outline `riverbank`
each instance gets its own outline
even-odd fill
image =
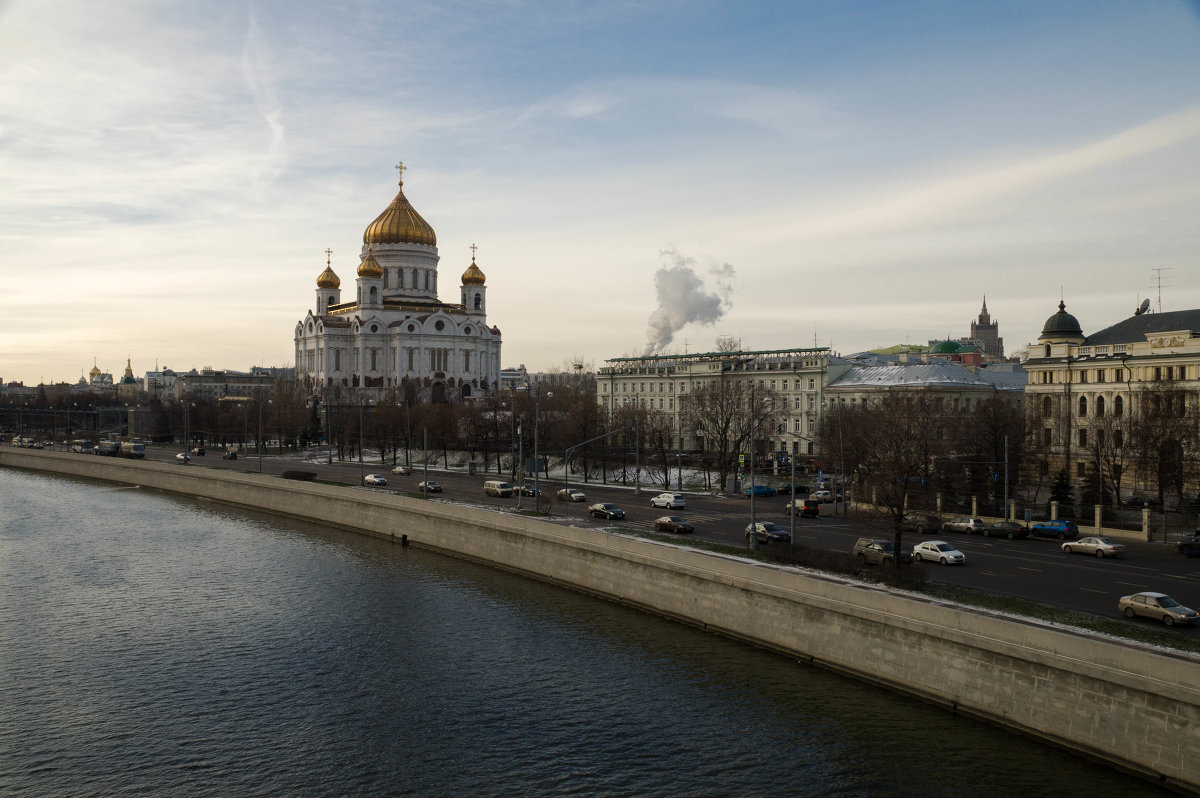
[[[1200,660],[1122,644],[1102,638],[975,611],[816,574],[508,514],[350,488],[285,480],[276,477],[0,447],[0,465],[141,485],[339,526],[401,543],[423,546],[539,578],[672,618],[924,698],[955,711],[969,713],[1140,774],[1151,780],[1200,793],[1200,741],[1189,731],[1200,726]]]

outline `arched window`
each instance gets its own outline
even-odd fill
[[[477,293],[474,297],[474,309],[478,310],[481,308],[482,300],[481,295]]]
[[[1105,400],[1103,396],[1096,397],[1095,408],[1095,414],[1098,418],[1104,416],[1105,410]]]
[[[329,296],[327,302],[326,311],[330,311],[335,303],[333,296]]]
[[[1052,415],[1052,398],[1049,396],[1044,396],[1042,404],[1042,408],[1043,416],[1048,417]]]
[[[1048,358],[1051,356],[1051,348],[1050,344],[1046,344],[1044,348],[1044,356]]]
[[[1078,416],[1082,418],[1087,416],[1088,405],[1087,402],[1087,397],[1081,396],[1078,403]]]
[[[376,287],[372,286],[369,293],[370,301],[373,305],[377,302],[377,298],[378,292]]]

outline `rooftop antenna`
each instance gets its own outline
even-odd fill
[[[1173,268],[1171,267],[1152,268],[1153,275],[1153,279],[1157,286],[1157,312],[1161,313],[1161,294],[1163,286],[1162,280],[1163,278],[1163,272],[1169,271]],[[1169,283],[1166,287],[1170,287]]]

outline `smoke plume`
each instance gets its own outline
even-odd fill
[[[659,305],[648,320],[646,355],[662,350],[672,342],[676,333],[689,323],[711,325],[718,321],[731,306],[732,282],[735,272],[733,266],[727,263],[710,268],[708,273],[715,290],[706,290],[705,282],[695,271],[696,260],[683,256],[674,250],[660,251],[660,256],[668,263],[657,270],[654,280]]]

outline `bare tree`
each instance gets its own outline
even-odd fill
[[[705,455],[716,467],[720,490],[727,490],[729,477],[736,467],[735,455],[746,451],[753,441],[757,454],[758,443],[768,440],[782,418],[781,407],[772,391],[758,385],[756,378],[746,375],[732,376],[723,371],[719,376],[698,387],[690,393],[679,397],[684,422],[702,442]]]

